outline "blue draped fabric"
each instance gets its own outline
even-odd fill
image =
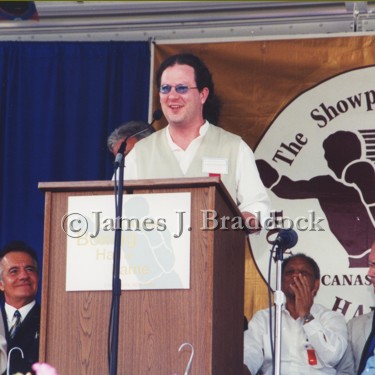
[[[150,50],[147,42],[1,42],[0,47],[0,183],[1,217],[0,246],[12,240],[24,240],[36,250],[41,262],[42,258],[44,215],[44,193],[37,189],[40,181],[75,181],[111,179],[113,158],[106,147],[106,139],[113,129],[126,121],[135,120],[147,120],[148,111],[150,64]]]

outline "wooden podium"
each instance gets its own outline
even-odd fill
[[[191,192],[191,212],[190,289],[180,290],[139,290],[123,291],[120,300],[118,375],[183,375],[191,353],[188,347],[178,351],[182,343],[191,343],[195,349],[190,375],[238,375],[242,373],[243,363],[244,278],[245,244],[246,232],[232,228],[230,222],[226,225],[228,229],[202,230],[203,222],[202,210],[215,210],[219,217],[237,218],[240,214],[229,194],[218,178],[195,178],[187,179],[149,180],[125,182],[124,194],[141,194]],[[97,291],[69,292],[65,291],[67,236],[62,227],[61,220],[68,210],[68,197],[73,196],[113,195],[113,181],[90,181],[84,182],[39,183],[39,188],[45,192],[45,214],[40,351],[40,360],[55,366],[60,375],[108,375],[108,332],[111,297],[111,291]]]

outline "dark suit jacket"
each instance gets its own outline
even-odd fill
[[[375,335],[375,316],[373,311],[369,313],[353,319],[350,323],[349,329],[351,330],[349,332],[351,339],[355,362],[358,366],[357,374],[361,374],[366,366],[367,358],[366,354],[371,343],[373,335]]]
[[[7,318],[4,305],[2,305],[1,310],[4,322],[7,343],[8,345],[8,353],[14,347],[18,347],[22,349],[24,356],[23,360],[19,350],[14,350],[11,354],[10,369],[10,373],[21,372],[21,373],[32,372],[31,365],[36,362],[38,362],[39,354],[39,342],[40,320],[40,305],[36,303],[24,319],[14,338],[12,340],[9,335],[9,331],[7,323]]]

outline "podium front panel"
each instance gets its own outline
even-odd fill
[[[188,345],[178,352],[181,344],[188,343],[194,347],[194,355],[190,375],[237,375],[242,372],[243,360],[244,257],[245,237],[244,231],[228,229],[203,230],[203,210],[214,210],[220,216],[238,216],[238,211],[220,182],[209,178],[140,182],[125,187],[125,194],[144,194],[182,192],[191,192],[191,216],[190,289],[162,290],[122,290],[120,301],[118,364],[118,375],[164,375],[183,374],[191,353]],[[67,237],[61,226],[61,218],[67,213],[69,196],[77,196],[113,194],[112,182],[46,183],[39,185],[45,192],[45,216],[40,360],[55,366],[60,375],[95,375],[108,373],[108,338],[111,291],[91,291],[69,292],[65,291],[66,277],[66,255]]]

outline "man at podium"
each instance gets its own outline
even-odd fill
[[[251,231],[256,232],[269,215],[269,199],[258,172],[255,162],[253,153],[249,147],[240,137],[210,123],[207,119],[215,101],[214,85],[211,74],[206,66],[197,56],[190,54],[180,54],[168,57],[160,66],[156,74],[156,79],[162,111],[168,122],[167,126],[137,143],[127,157],[124,175],[126,180],[137,179],[219,176],[241,211],[247,227]]]

